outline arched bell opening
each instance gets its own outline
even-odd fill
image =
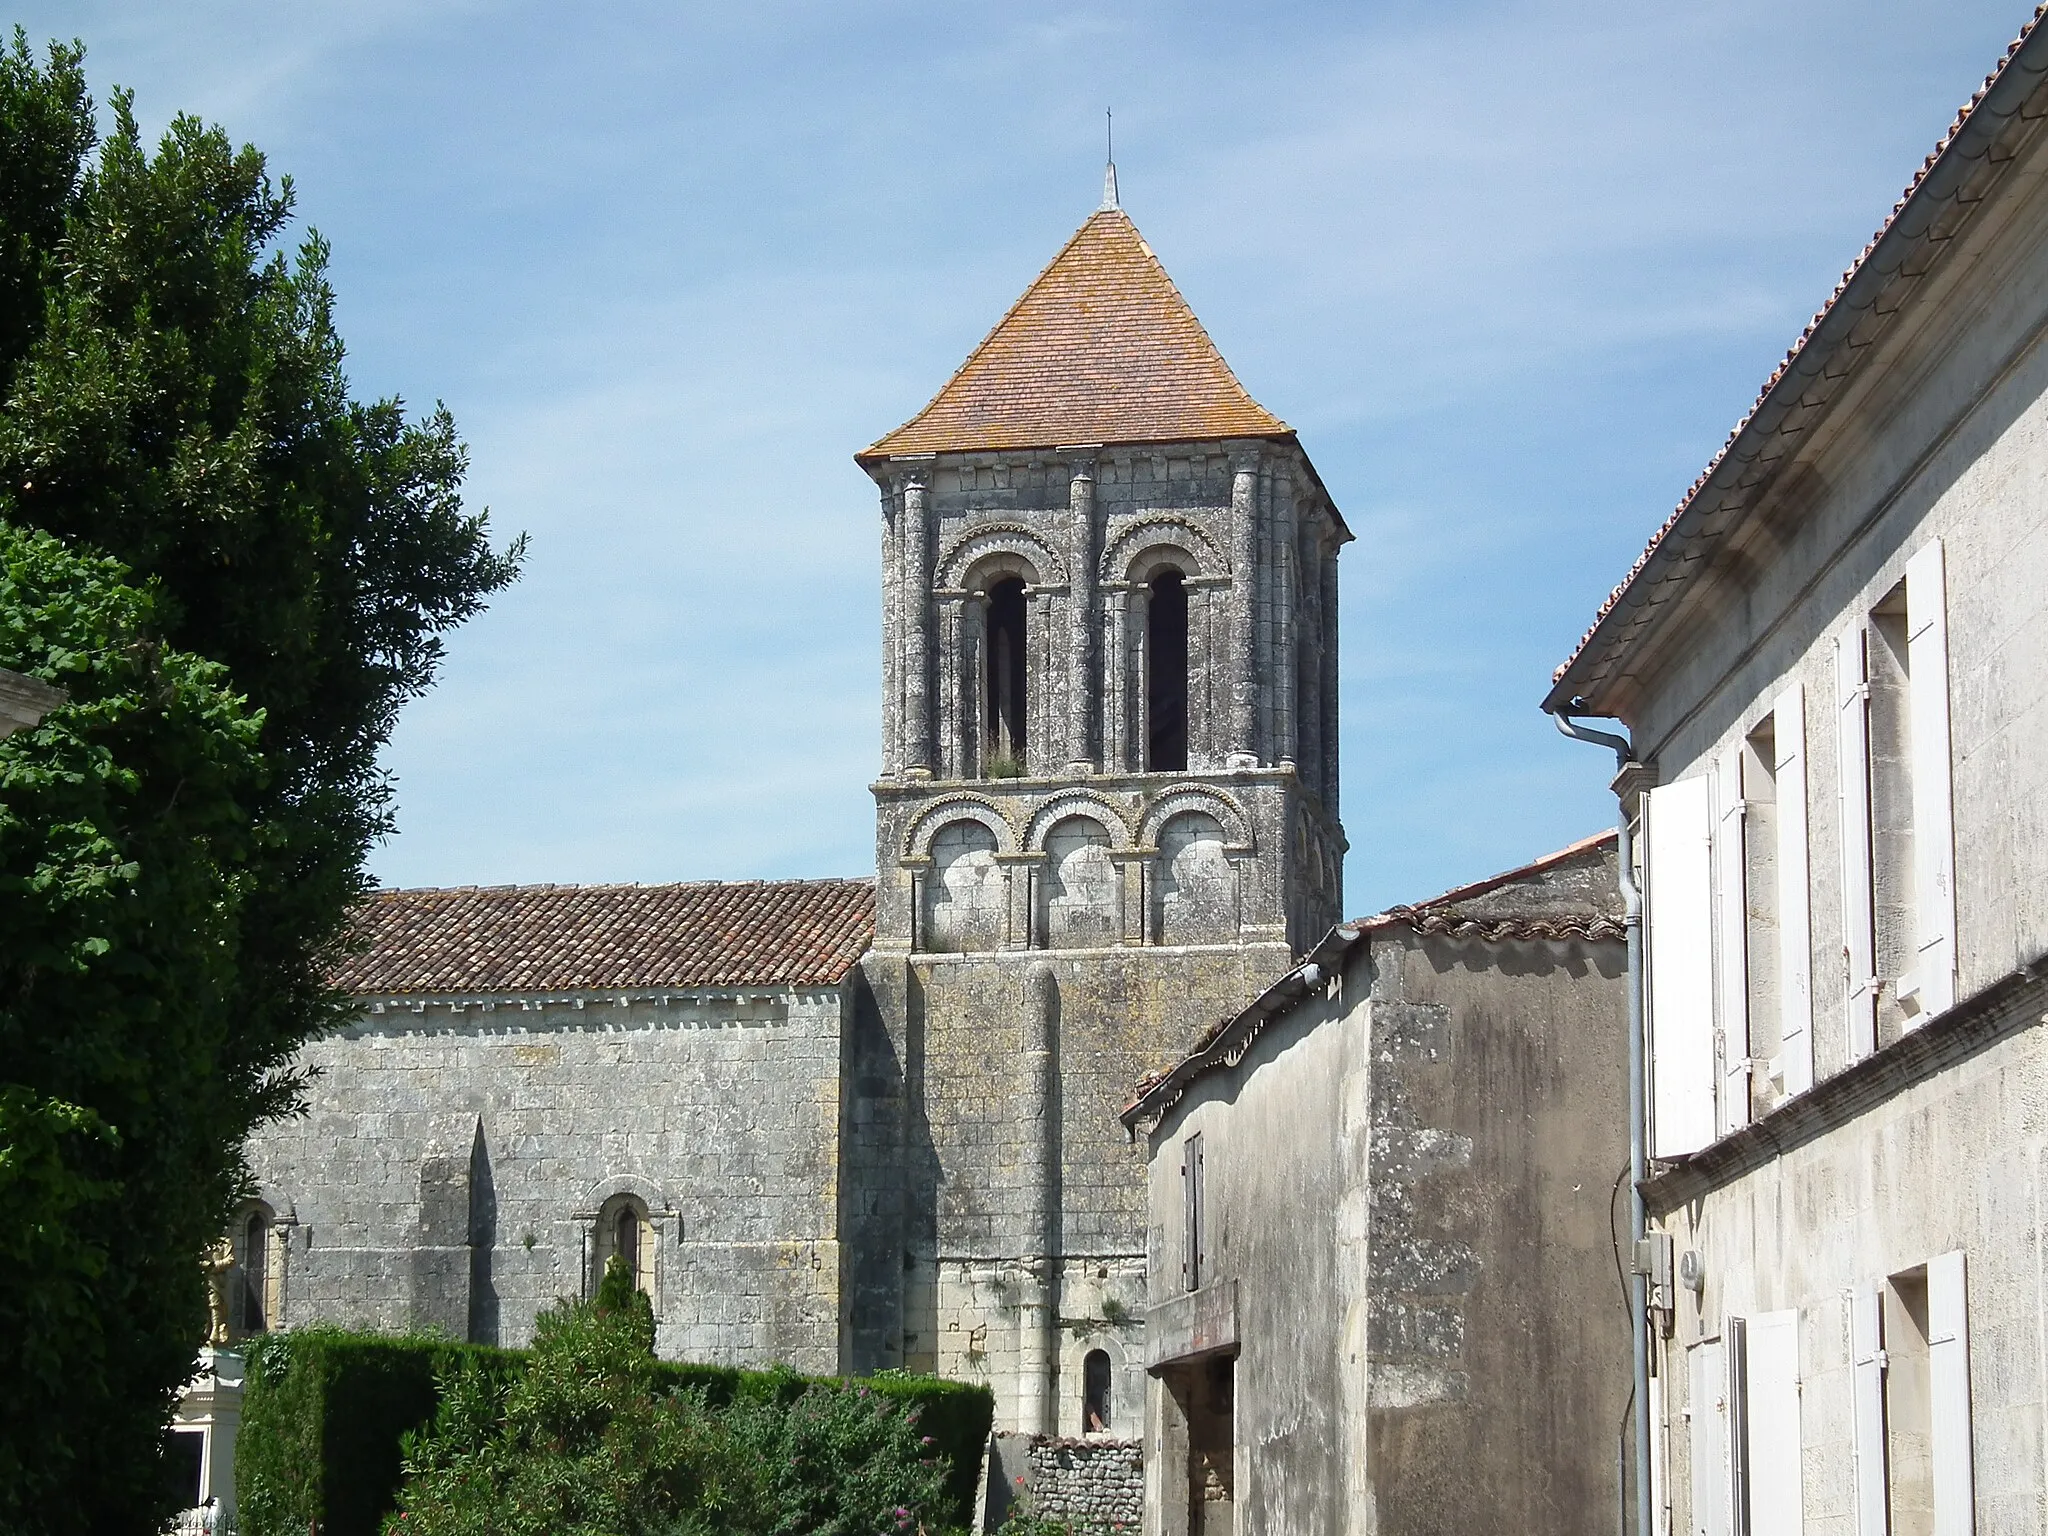
[[[1178,569],[1168,568],[1155,574],[1148,584],[1146,612],[1145,683],[1146,726],[1145,769],[1150,772],[1184,772],[1188,765],[1189,719],[1189,608],[1184,576]]]
[[[983,697],[983,760],[986,777],[1020,777],[1026,770],[1028,731],[1027,684],[1028,679],[1027,602],[1025,581],[1012,575],[994,583],[986,592]]]

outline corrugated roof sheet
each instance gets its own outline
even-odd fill
[[[1251,400],[1129,217],[1119,208],[1103,208],[1088,219],[919,415],[857,456],[862,461],[927,453],[1292,435],[1286,424]]]
[[[365,947],[346,961],[332,978],[336,987],[357,996],[753,986],[820,986],[836,984],[871,944],[874,924],[874,886],[871,879],[643,885],[465,887],[380,891],[363,907],[358,922]]]

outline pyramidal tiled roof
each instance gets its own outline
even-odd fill
[[[364,945],[329,978],[338,989],[356,996],[750,986],[823,986],[836,984],[868,948],[873,935],[874,883],[863,879],[634,885],[469,887],[379,891],[359,911],[356,930]]]
[[[1286,424],[1257,404],[1243,388],[1129,217],[1118,207],[1104,207],[1089,218],[919,415],[857,456],[863,462],[897,456],[946,452],[1291,435]]]

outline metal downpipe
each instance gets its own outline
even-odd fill
[[[1647,1278],[1637,1270],[1635,1258],[1647,1227],[1642,1187],[1647,1175],[1642,899],[1633,875],[1632,823],[1625,804],[1617,816],[1618,885],[1623,898],[1627,964],[1627,1045],[1629,1085],[1630,1226],[1631,1251],[1629,1301],[1631,1322],[1636,1536],[1651,1536],[1654,1527],[1650,1470],[1651,1415],[1649,1393],[1649,1359]],[[1631,742],[1624,736],[1579,725],[1567,708],[1553,713],[1561,733],[1573,739],[1614,750],[1618,772],[1635,762]]]

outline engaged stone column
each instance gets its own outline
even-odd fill
[[[1054,1378],[1058,1357],[1058,1291],[1059,1287],[1057,1181],[1060,1158],[1060,1133],[1054,1109],[1058,1064],[1058,984],[1049,964],[1033,964],[1027,983],[1022,1081],[1024,1102],[1016,1107],[1023,1138],[1024,1220],[1021,1259],[1024,1272],[1018,1316],[1017,1426],[1023,1434],[1052,1434],[1057,1429]]]
[[[1257,728],[1258,679],[1257,668],[1259,605],[1257,518],[1257,470],[1254,462],[1245,461],[1234,470],[1232,497],[1232,575],[1236,596],[1229,684],[1231,704],[1230,767],[1252,767],[1258,763]]]
[[[1086,772],[1095,765],[1094,714],[1099,696],[1097,655],[1100,626],[1097,610],[1096,566],[1097,524],[1092,460],[1082,459],[1072,465],[1070,484],[1071,559],[1067,747],[1070,770]]]
[[[907,476],[902,497],[902,607],[904,627],[904,740],[902,761],[905,774],[929,777],[932,769],[931,668],[932,654],[930,540],[928,492],[922,473]]]

